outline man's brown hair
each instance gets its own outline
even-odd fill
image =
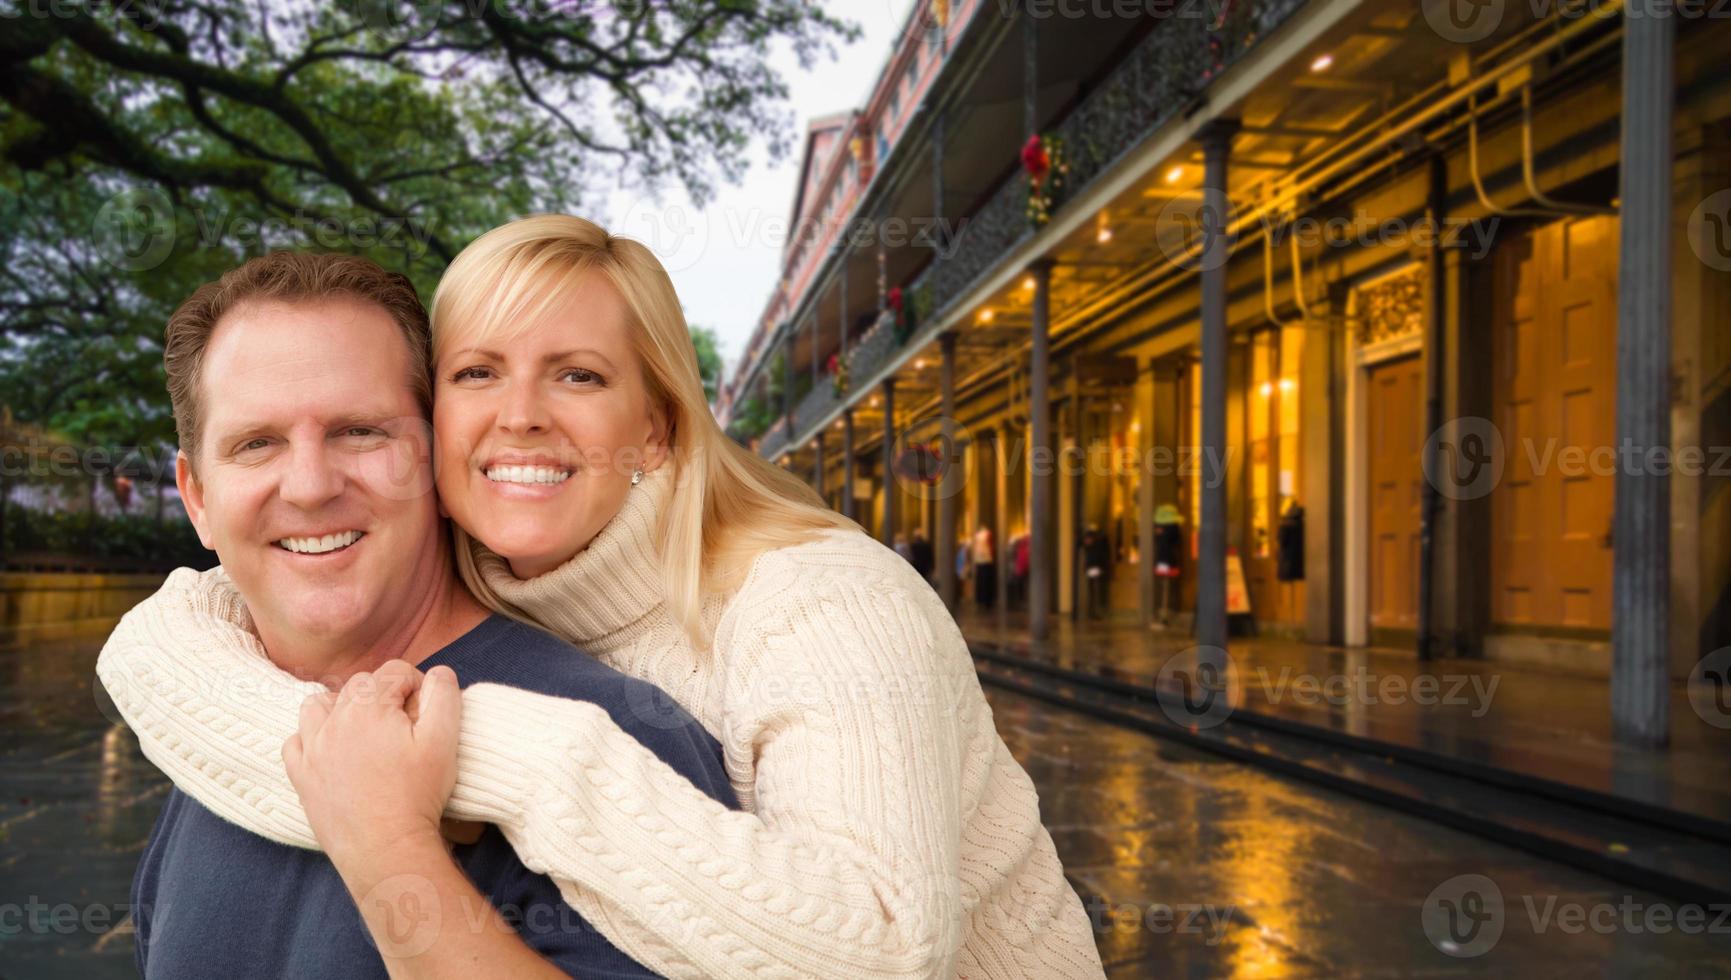
[[[251,260],[196,289],[169,318],[165,334],[164,365],[180,446],[195,466],[204,422],[199,388],[202,366],[209,340],[224,315],[252,301],[300,302],[346,297],[379,305],[401,329],[410,357],[411,375],[408,380],[424,416],[431,415],[430,338],[428,316],[411,282],[405,275],[389,272],[368,259],[349,255],[278,251]]]

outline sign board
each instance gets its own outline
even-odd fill
[[[1230,615],[1246,615],[1251,613],[1251,604],[1241,559],[1236,553],[1226,555],[1226,612]]]

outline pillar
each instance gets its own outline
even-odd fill
[[[1669,0],[1633,0],[1624,20],[1620,193],[1621,201],[1617,358],[1616,429],[1618,446],[1632,446],[1640,454],[1617,469],[1613,497],[1612,721],[1616,738],[1631,745],[1663,747],[1669,736],[1669,690],[1670,470],[1652,465],[1647,452],[1670,445],[1672,109],[1674,94],[1674,19]]]
[[[883,417],[882,458],[883,514],[882,540],[886,546],[893,547],[895,534],[898,528],[897,515],[897,499],[899,495],[894,469],[895,440],[894,417],[894,403],[895,381],[893,377],[886,377],[882,383]]]
[[[938,507],[936,553],[939,595],[952,610],[956,607],[957,587],[955,560],[959,480],[952,470],[963,465],[957,441],[955,390],[955,361],[956,333],[950,330],[939,337],[940,357],[941,441],[945,454],[945,470],[938,496]]]
[[[843,484],[842,505],[842,514],[850,520],[858,520],[855,492],[856,478],[855,469],[854,424],[852,408],[846,408],[842,415],[842,480]]]
[[[814,452],[815,456],[814,469],[814,487],[820,497],[826,499],[825,458],[825,434],[820,430],[814,438]]]
[[[1031,638],[1043,641],[1049,637],[1053,577],[1056,570],[1053,517],[1054,477],[1049,380],[1050,360],[1049,290],[1053,262],[1042,259],[1030,266],[1029,273],[1034,280],[1030,374],[1030,427],[1027,457],[1031,469],[1030,514],[1030,571],[1028,587],[1028,621]]]
[[[1227,192],[1228,160],[1232,136],[1238,128],[1237,121],[1216,120],[1200,133],[1204,154],[1204,197],[1200,220],[1202,233],[1201,274],[1202,476],[1198,568],[1198,589],[1195,634],[1199,647],[1225,649],[1227,640],[1225,553],[1226,549],[1226,397],[1228,342],[1226,327],[1226,268],[1230,253],[1226,231],[1229,219]]]

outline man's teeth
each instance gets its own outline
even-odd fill
[[[292,552],[306,554],[320,554],[334,551],[352,544],[364,536],[363,532],[353,530],[319,537],[293,537],[281,539],[278,543],[284,548]]]
[[[562,482],[571,475],[567,470],[546,466],[496,466],[485,471],[486,476],[490,481],[523,484],[552,484]]]

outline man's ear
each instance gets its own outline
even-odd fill
[[[178,450],[176,458],[176,482],[185,510],[197,533],[202,545],[207,549],[215,551],[213,542],[205,521],[205,505],[202,486],[193,471],[190,459],[184,450]]]

